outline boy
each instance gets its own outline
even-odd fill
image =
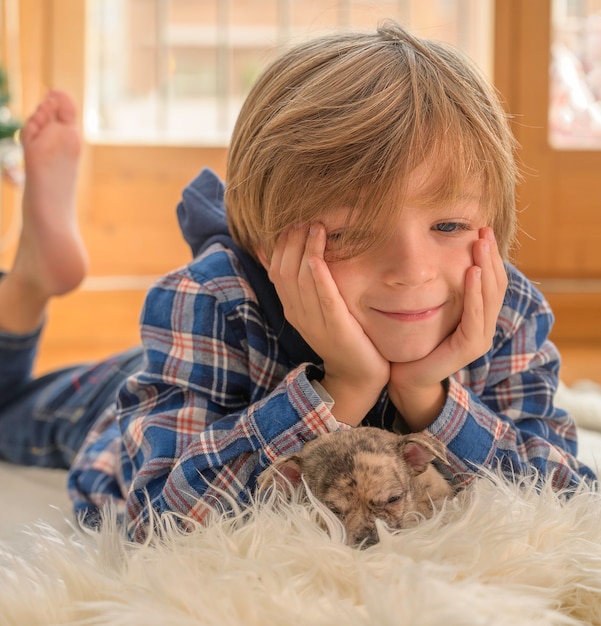
[[[172,512],[202,520],[211,507],[232,498],[244,503],[264,468],[318,435],[363,424],[404,432],[427,429],[449,448],[450,479],[465,485],[480,466],[502,468],[507,475],[539,473],[560,490],[596,476],[577,461],[574,420],[553,405],[560,357],[548,337],[553,315],[539,292],[506,259],[515,233],[515,181],[514,142],[497,96],[468,62],[447,46],[414,37],[392,22],[372,34],[333,34],[294,48],[272,64],[259,79],[240,112],[228,156],[227,189],[206,169],[184,192],[177,214],[195,259],[161,279],[148,293],[141,319],[142,348],[93,367],[54,374],[50,380],[26,381],[48,298],[73,288],[85,273],[85,257],[74,226],[73,191],[78,148],[71,102],[64,94],[52,93],[23,130],[28,186],[24,198],[24,231],[14,268],[0,283],[0,399],[0,455],[18,462],[67,465],[76,512],[92,524],[105,502],[121,507],[130,536],[141,541],[152,512]]]

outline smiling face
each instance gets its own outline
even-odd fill
[[[460,321],[463,310],[465,273],[473,265],[472,248],[479,235],[479,230],[488,224],[477,194],[469,194],[443,206],[431,207],[427,201],[429,194],[425,176],[419,167],[411,178],[405,199],[387,239],[383,244],[353,258],[328,262],[331,273],[348,308],[379,351],[390,362],[404,363],[424,358],[455,330]],[[328,235],[328,247],[334,256],[339,235],[345,224],[346,212],[342,210],[325,216],[322,220]]]

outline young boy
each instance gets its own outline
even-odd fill
[[[574,420],[552,404],[558,380],[559,354],[548,338],[553,316],[541,294],[506,259],[515,235],[515,169],[513,140],[506,117],[492,89],[464,58],[445,45],[418,39],[391,22],[372,34],[333,34],[289,50],[262,74],[241,110],[228,155],[227,188],[207,169],[185,190],[177,214],[195,260],[162,278],[148,293],[141,319],[142,348],[91,367],[77,367],[32,381],[29,374],[48,299],[75,287],[85,273],[85,256],[75,228],[74,190],[79,146],[72,103],[66,95],[53,91],[23,129],[27,181],[23,211],[23,234],[14,267],[0,283],[0,457],[18,462],[70,467],[69,486],[77,513],[92,523],[107,501],[121,508],[131,537],[142,540],[151,509],[203,519],[211,507],[232,498],[244,503],[261,473],[280,455],[290,453],[320,434],[363,424],[406,432],[426,429],[449,447],[450,479],[465,485],[480,467],[500,467],[507,475],[539,473],[560,490],[596,476],[577,461]]]

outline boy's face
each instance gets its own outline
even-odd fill
[[[389,361],[402,363],[422,359],[435,349],[459,324],[463,309],[465,273],[473,265],[472,248],[486,222],[478,196],[469,195],[449,205],[432,208],[423,206],[419,184],[411,184],[406,202],[399,212],[394,229],[386,243],[376,249],[347,260],[329,262],[330,271],[347,306],[381,354]],[[328,215],[322,220],[332,246],[335,246],[336,232],[344,223],[345,211]],[[419,178],[413,176],[414,183],[419,183]]]

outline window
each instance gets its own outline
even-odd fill
[[[552,146],[559,149],[601,149],[601,0],[553,0],[552,9],[552,32],[549,121],[549,139]]]
[[[333,28],[346,27],[373,29],[378,22],[387,17],[398,20],[420,35],[446,40],[464,50],[490,75],[492,64],[492,0],[392,0],[376,2],[309,0],[87,0],[88,34],[85,128],[87,139],[93,143],[143,143],[189,145],[227,145],[238,110],[255,78],[265,65],[285,47]]]

